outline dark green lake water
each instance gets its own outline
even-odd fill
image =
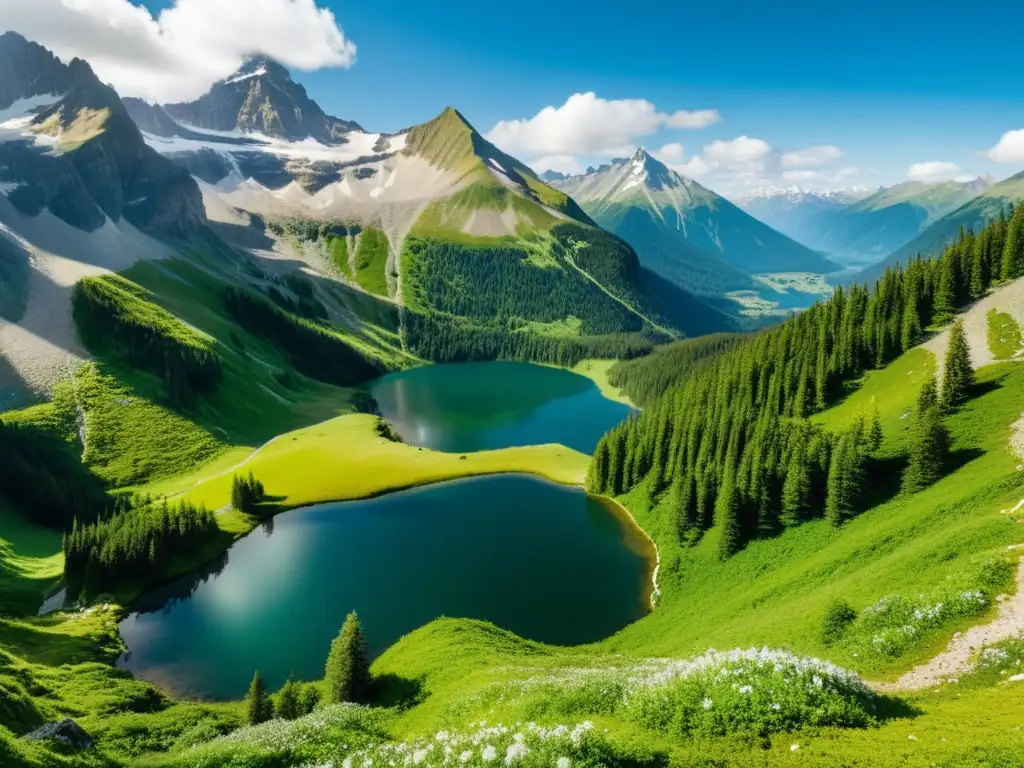
[[[257,667],[274,689],[292,673],[299,679],[320,679],[330,643],[348,611],[358,610],[373,654],[378,654],[404,634],[440,616],[483,618],[525,637],[558,644],[576,644],[604,638],[646,613],[650,580],[650,544],[636,528],[581,491],[525,476],[492,476],[442,484],[363,501],[321,505],[285,513],[238,542],[211,571],[181,580],[148,596],[120,626],[129,652],[120,665],[182,697],[209,699],[240,698]]]
[[[274,689],[292,673],[300,679],[320,679],[329,644],[349,610],[359,611],[373,653],[378,654],[404,634],[440,616],[483,618],[525,637],[557,644],[575,644],[602,639],[646,613],[653,553],[649,543],[633,525],[582,492],[526,476],[492,476],[437,485],[363,501],[321,505],[285,513],[235,544],[221,561],[202,573],[192,574],[146,597],[120,625],[129,652],[120,665],[178,695],[211,700],[241,697],[257,667]],[[408,443],[457,452],[557,442],[590,454],[602,434],[629,414],[629,408],[605,399],[590,380],[566,371],[518,363],[428,366],[384,377],[370,388],[382,411]]]
[[[448,452],[468,452],[514,446],[559,443],[590,454],[605,431],[631,414],[628,407],[605,398],[590,379],[564,370],[520,363],[493,362],[426,366],[388,375],[374,382],[370,389],[382,415],[390,421],[406,442]]]

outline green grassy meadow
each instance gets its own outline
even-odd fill
[[[559,483],[582,485],[590,457],[556,444],[458,455],[428,450],[386,439],[360,390],[333,386],[294,372],[280,348],[235,322],[222,303],[225,282],[246,269],[242,264],[180,260],[136,265],[125,275],[152,294],[147,300],[214,342],[225,372],[221,387],[189,404],[169,404],[160,379],[106,355],[82,367],[59,387],[52,401],[4,418],[51,432],[81,453],[84,464],[113,488],[196,502],[217,511],[218,535],[144,584],[132,584],[87,609],[33,616],[62,578],[61,540],[0,501],[0,661],[0,763],[20,768],[138,766],[249,768],[337,764],[356,746],[380,756],[402,741],[409,756],[439,732],[462,735],[502,723],[534,733],[553,728],[550,745],[589,721],[577,743],[564,742],[576,765],[685,766],[1019,766],[1024,749],[1024,683],[990,670],[920,693],[876,697],[817,660],[783,681],[764,664],[740,671],[754,683],[770,681],[771,704],[715,677],[665,678],[665,670],[709,651],[768,647],[781,654],[828,659],[872,681],[889,681],[941,651],[956,632],[996,616],[995,595],[1011,593],[1018,559],[1007,548],[1024,543],[1024,514],[1003,514],[1024,497],[1024,475],[1008,444],[1024,400],[1024,366],[1004,361],[980,369],[972,399],[947,419],[952,441],[950,472],[935,485],[912,496],[899,492],[911,413],[921,383],[936,370],[932,353],[917,348],[855,383],[839,403],[812,418],[833,432],[877,411],[885,438],[860,513],[837,529],[819,519],[754,542],[724,562],[717,557],[718,530],[687,546],[653,509],[645,486],[620,499],[658,546],[660,599],[654,612],[600,643],[569,648],[542,645],[482,622],[453,618],[437,620],[405,636],[375,661],[375,707],[317,711],[307,720],[233,732],[243,723],[242,703],[179,702],[112,665],[122,649],[116,628],[127,604],[146,588],[209,561],[272,514],[313,503],[362,498],[459,477],[507,472],[537,474]],[[420,363],[401,349],[394,306],[358,291],[316,282],[315,294],[332,313],[338,334],[389,369]],[[97,749],[76,755],[17,739],[43,722],[72,717],[97,739]],[[269,498],[254,515],[230,508],[232,476],[251,470],[264,483]],[[850,604],[857,616],[838,640],[822,638],[822,618],[836,599]],[[594,381],[607,398],[630,402],[607,378],[613,361],[584,360],[572,370]],[[522,765],[546,765],[560,755],[528,737],[533,750]],[[897,643],[875,642],[911,624],[914,631]],[[990,319],[1001,344],[1013,331]],[[944,604],[926,623],[913,616]],[[255,286],[271,278],[245,273]]]

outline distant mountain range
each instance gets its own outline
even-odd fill
[[[840,269],[837,264],[761,222],[717,194],[667,167],[641,148],[630,158],[617,159],[581,175],[558,179],[548,173],[553,185],[575,199],[598,224],[622,237],[636,249],[644,265],[693,292],[712,296],[753,286],[752,274],[792,272],[832,273]]]
[[[237,273],[240,290],[266,291],[263,257],[276,255],[274,271],[306,269],[386,305],[400,318],[400,351],[431,360],[510,358],[556,360],[568,354],[626,356],[650,344],[650,337],[693,335],[735,329],[737,321],[644,267],[629,244],[602,229],[569,195],[545,183],[529,167],[492,145],[453,107],[433,119],[394,134],[367,133],[356,122],[326,115],[279,64],[255,58],[194,102],[164,106],[120,97],[79,60],[65,65],[43,48],[10,33],[0,41],[0,229],[3,253],[2,275],[12,259],[21,283],[32,276],[31,253],[51,227],[44,211],[71,226],[50,244],[55,258],[95,249],[110,248],[92,265],[76,266],[67,276],[122,269],[144,257],[216,258],[250,264],[250,277]],[[48,296],[19,287],[16,304],[38,326],[49,314],[59,319],[61,348],[76,349],[67,290]],[[35,370],[38,354],[24,344],[15,371]],[[66,359],[64,354],[50,366],[49,381]],[[12,340],[46,335],[26,326],[26,333]],[[0,369],[9,343],[0,338]]]
[[[738,206],[756,218],[797,241],[807,245],[816,242],[830,217],[871,194],[871,190],[861,187],[830,191],[807,191],[796,186],[786,187],[771,186],[759,189],[736,200]]]
[[[865,194],[860,189],[830,193],[816,193],[793,189],[776,190],[750,196],[738,201],[745,210],[807,245],[849,266],[863,266],[877,262],[916,238],[941,218],[984,192],[990,182],[981,178],[968,182],[951,181],[936,183],[910,181]]]
[[[905,262],[919,253],[926,256],[940,252],[945,246],[954,241],[962,228],[978,232],[985,224],[1024,200],[1024,171],[990,186],[986,185],[981,192],[934,222],[913,239],[895,250],[884,258],[854,276],[856,280],[869,282],[881,276],[887,267]]]

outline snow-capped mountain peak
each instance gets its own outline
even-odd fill
[[[769,185],[752,190],[737,198],[743,202],[760,199],[766,200],[775,199],[784,199],[794,203],[799,203],[816,200],[835,202],[850,202],[865,197],[874,191],[862,185],[830,190],[808,190],[796,185],[785,186]]]

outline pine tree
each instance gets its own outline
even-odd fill
[[[956,279],[955,262],[951,251],[947,251],[940,262],[938,284],[934,299],[934,312],[935,322],[942,324],[949,322],[953,318],[956,308]]]
[[[903,478],[903,488],[909,492],[915,492],[929,486],[941,478],[944,472],[949,443],[948,430],[943,422],[940,410],[935,404],[922,411],[918,412],[909,453],[909,462]]]
[[[1005,240],[1003,248],[1000,276],[1002,280],[1011,280],[1024,274],[1024,204],[1016,208],[1007,225]]]
[[[788,527],[799,524],[804,518],[808,506],[810,491],[810,470],[806,458],[803,445],[799,445],[794,451],[788,466],[782,492],[782,523]]]
[[[300,696],[301,686],[294,679],[289,678],[278,693],[277,699],[276,710],[278,717],[287,720],[294,720],[304,714],[300,700]]]
[[[951,410],[965,402],[968,397],[970,388],[974,381],[974,374],[970,358],[970,353],[962,320],[958,320],[950,329],[948,346],[945,361],[941,403],[944,409]]]
[[[608,442],[607,437],[602,437],[599,442],[589,466],[586,482],[587,491],[597,494],[602,494],[606,491],[608,482],[608,465],[609,461]]]
[[[867,437],[866,449],[869,454],[874,455],[880,450],[884,439],[884,435],[879,413],[876,406],[873,412],[869,431]]]
[[[855,425],[842,434],[832,455],[827,478],[825,516],[836,528],[854,513],[861,480],[863,457],[860,444],[862,425]]]
[[[970,293],[973,298],[980,298],[986,291],[989,281],[987,255],[991,239],[987,227],[975,241],[971,254],[970,285]]]
[[[371,679],[369,669],[369,657],[366,643],[357,614],[352,611],[347,617],[338,635],[332,643],[326,665],[325,678],[329,703],[358,702],[364,701],[369,693]]]
[[[259,671],[255,671],[246,699],[246,722],[250,725],[256,725],[274,719],[274,706]]]
[[[922,413],[938,403],[938,389],[935,377],[930,375],[922,386],[917,399],[917,412]]]
[[[718,553],[719,560],[724,560],[736,553],[742,547],[742,531],[739,516],[739,497],[735,483],[734,470],[729,467],[716,501],[715,514],[722,531],[722,537],[719,542]]]

